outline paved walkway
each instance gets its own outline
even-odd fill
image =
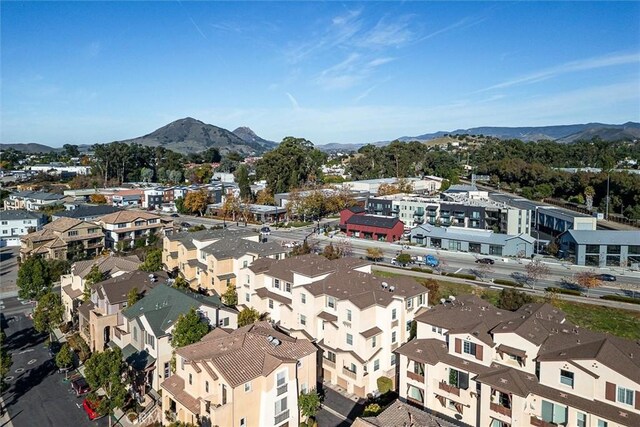
[[[4,402],[1,396],[0,397],[0,413],[3,415],[0,415],[0,427],[13,427],[10,416],[7,410],[6,410]]]

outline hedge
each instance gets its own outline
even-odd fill
[[[601,299],[608,300],[623,302],[625,302],[635,304],[640,304],[640,299],[631,297],[616,295],[605,295],[600,297]]]
[[[444,276],[458,278],[462,279],[475,280],[476,278],[476,276],[471,274],[457,273],[443,273]]]
[[[393,387],[393,383],[392,379],[384,376],[380,376],[377,380],[378,391],[382,394],[386,393],[392,389]]]
[[[495,279],[492,281],[496,284],[497,284],[514,287],[523,287],[523,285],[519,283],[513,281],[502,279]]]
[[[571,295],[578,296],[582,296],[582,292],[581,292],[577,290],[568,289],[553,287],[548,287],[544,289],[549,292],[555,292],[555,293]]]
[[[433,271],[432,269],[417,267],[412,267],[411,270],[414,271],[425,273],[429,273],[429,274],[433,273]]]

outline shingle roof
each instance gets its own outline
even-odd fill
[[[315,254],[309,254],[273,261],[265,261],[257,260],[253,263],[262,266],[269,263],[268,275],[274,277],[291,282],[293,281],[293,274],[296,273],[309,277],[315,277],[335,271],[339,269],[352,269],[370,264],[370,262],[352,257],[346,257],[335,260],[329,260],[322,256]],[[261,267],[253,267],[258,270]],[[257,272],[253,268],[252,271]]]
[[[202,305],[224,308],[225,310],[234,311],[234,310],[223,305],[218,296],[205,296],[173,288],[164,284],[160,284],[147,292],[145,296],[132,306],[123,311],[123,315],[130,320],[144,315],[149,323],[156,337],[165,335],[167,331],[177,319],[179,315],[188,312],[192,307],[196,308]]]
[[[28,199],[41,200],[62,200],[65,196],[63,195],[45,192],[33,191],[22,191],[11,194],[16,197]]]
[[[392,217],[387,217],[371,215],[354,215],[346,220],[346,224],[351,225],[360,225],[367,226],[390,229],[394,228],[398,223],[403,223],[398,218]]]
[[[492,368],[481,364],[469,361],[449,354],[448,348],[446,342],[436,339],[413,339],[395,350],[396,353],[407,356],[409,359],[428,364],[433,366],[439,363],[444,363],[469,372],[477,374],[489,372]]]
[[[261,299],[268,298],[286,305],[291,305],[292,301],[291,299],[270,291],[264,287],[256,289],[256,293]]]
[[[410,426],[421,427],[454,427],[455,425],[427,412],[399,401],[395,400],[382,412],[374,417],[358,417],[352,427],[366,427],[370,426],[379,427],[406,427]]]
[[[359,333],[361,335],[366,339],[370,338],[383,332],[379,327],[375,326],[375,327],[369,329]]]
[[[110,275],[112,275],[117,272],[128,272],[137,270],[141,262],[137,256],[133,255],[124,257],[108,256],[100,257],[94,260],[78,261],[72,265],[72,273],[83,278],[89,273],[94,265],[97,265],[99,270],[103,273]]]
[[[94,290],[100,289],[111,305],[127,301],[128,294],[132,289],[137,288],[139,294],[143,294],[155,287],[160,283],[166,282],[168,275],[164,272],[157,272],[152,274],[152,278],[150,273],[137,270],[120,275],[97,283],[93,285]]]
[[[640,231],[622,230],[567,230],[565,233],[569,235],[578,244],[611,245],[640,245]]]
[[[243,229],[231,229],[224,228],[220,229],[214,229],[200,230],[196,232],[186,232],[174,233],[166,237],[171,241],[179,241],[183,243],[194,241],[200,241],[217,240],[226,237],[233,237],[238,238],[252,236],[259,236],[259,233],[247,228]]]
[[[122,210],[120,211],[105,215],[99,218],[99,221],[110,224],[112,224],[135,221],[137,219],[142,219],[146,220],[153,219],[158,219],[161,217],[158,215],[142,211],[132,211]]]
[[[95,217],[102,216],[113,213],[118,212],[123,210],[115,206],[103,205],[99,205],[93,206],[88,205],[84,206],[81,206],[74,209],[57,212],[51,216],[62,218],[60,217],[74,218],[78,219]]]
[[[8,211],[0,211],[0,219],[7,221],[16,220],[39,219],[43,220],[47,217],[45,215],[40,213],[23,210],[10,210]]]
[[[257,242],[245,239],[227,237],[219,240],[201,249],[202,252],[213,255],[217,260],[233,258],[237,258],[246,254],[254,254],[263,257],[270,255],[282,253],[287,251],[280,245],[274,242]]]
[[[193,364],[201,365],[205,363],[210,363],[220,375],[224,377],[231,387],[236,387],[260,376],[267,376],[283,363],[294,363],[298,360],[317,352],[317,348],[307,339],[295,339],[276,330],[267,322],[259,322],[235,330],[228,334],[224,335],[214,330],[215,336],[205,336],[201,342],[178,349],[176,352]],[[269,342],[268,336],[277,338],[280,343],[276,346]]]
[[[84,221],[78,219],[72,218],[60,218],[56,220],[43,226],[43,229],[54,231],[63,232],[75,227],[84,223]]]

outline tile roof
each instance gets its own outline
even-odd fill
[[[315,277],[339,270],[343,270],[356,268],[370,264],[370,262],[353,257],[346,257],[333,260],[329,260],[321,255],[313,254],[307,254],[274,261],[264,261],[256,260],[253,264],[259,263],[257,269],[267,263],[270,263],[267,275],[284,280],[289,282],[293,282],[293,274],[296,273],[309,277]]]
[[[93,289],[100,290],[102,294],[106,297],[110,304],[115,304],[127,301],[128,294],[132,289],[136,288],[139,294],[144,294],[149,290],[164,282],[168,279],[167,273],[163,272],[150,273],[142,271],[136,270],[97,283],[93,285]]]
[[[159,215],[141,211],[126,210],[122,210],[117,212],[111,213],[98,218],[99,221],[104,223],[113,224],[127,222],[131,222],[140,219],[148,220],[151,219],[160,219]]]
[[[338,319],[339,318],[335,315],[322,311],[316,316],[319,318],[326,321],[332,322],[336,322]]]
[[[360,225],[367,226],[390,229],[394,228],[398,223],[403,223],[397,218],[393,217],[389,217],[370,215],[354,215],[345,221],[346,224],[351,225]]]
[[[379,327],[375,326],[375,327],[369,329],[359,333],[361,335],[366,339],[370,338],[383,332]]]
[[[383,412],[374,417],[358,417],[352,427],[366,427],[370,426],[377,427],[408,427],[413,426],[418,427],[453,427],[456,425],[427,412],[395,399]]]
[[[185,385],[184,380],[178,375],[171,375],[170,377],[161,383],[161,387],[168,392],[182,405],[194,414],[200,414],[200,401],[188,393],[184,389]]]
[[[100,257],[94,260],[78,261],[72,265],[72,273],[83,278],[89,273],[94,265],[97,265],[99,270],[103,273],[110,275],[110,276],[117,272],[127,272],[137,270],[141,262],[138,257],[134,255],[122,257],[116,256],[108,256]]]
[[[446,342],[438,339],[414,339],[404,344],[395,350],[396,353],[407,356],[409,359],[428,364],[434,366],[439,363],[444,363],[465,371],[477,374],[484,373],[490,371],[491,367],[463,359],[459,357],[449,354]]]
[[[202,230],[195,232],[186,232],[174,233],[166,237],[171,241],[179,241],[184,244],[185,242],[200,241],[218,240],[224,237],[233,237],[238,238],[255,236],[256,238],[260,234],[248,228],[242,229],[233,229],[223,228],[221,229],[212,229]]]
[[[54,231],[63,232],[82,224],[86,222],[81,220],[73,218],[60,218],[56,220],[43,226],[43,229]],[[93,226],[98,227],[97,224]]]
[[[307,339],[296,339],[282,333],[274,328],[267,322],[259,322],[238,329],[224,335],[215,330],[208,335],[216,334],[213,336],[205,336],[201,342],[178,349],[177,353],[193,364],[201,365],[205,362],[211,364],[219,374],[223,376],[230,386],[234,388],[260,376],[267,376],[283,363],[294,363],[298,360],[317,352],[317,348]],[[269,336],[277,338],[280,344],[274,345],[268,341]]]
[[[87,205],[83,206],[80,206],[74,209],[57,212],[51,215],[54,217],[58,217],[59,218],[64,217],[80,219],[87,218],[102,216],[113,213],[117,212],[122,211],[122,209],[114,206],[104,205]]]
[[[256,293],[261,299],[269,298],[280,303],[287,305],[291,305],[292,301],[291,299],[271,291],[264,287],[256,289]]]

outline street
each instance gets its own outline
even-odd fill
[[[105,426],[109,424],[106,417],[96,421],[89,421],[82,407],[82,398],[75,396],[68,383],[63,382],[65,375],[57,373],[57,368],[45,345],[46,335],[34,331],[32,320],[26,315],[33,310],[32,304],[13,298],[0,299],[2,327],[7,336],[6,345],[14,360],[9,373],[5,380],[9,387],[2,395],[2,406],[6,412],[0,421],[0,426],[30,427],[35,426]]]
[[[18,267],[19,247],[5,247],[0,249],[0,298],[17,295],[17,288],[16,283]]]

